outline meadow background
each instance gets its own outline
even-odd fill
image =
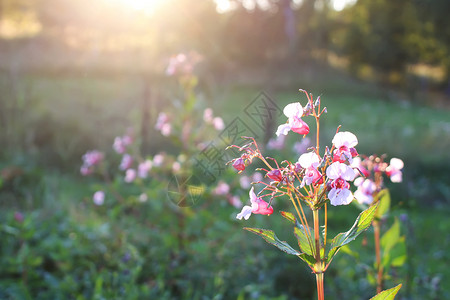
[[[359,137],[358,153],[400,157],[405,163],[403,182],[399,184],[386,183],[391,193],[392,209],[383,225],[385,230],[397,217],[406,242],[406,263],[390,272],[387,288],[403,282],[398,299],[450,299],[449,270],[450,222],[447,217],[450,210],[450,47],[449,1],[388,1],[274,0],[247,1],[127,0],[0,0],[0,299],[315,299],[314,277],[304,265],[242,229],[243,226],[273,228],[280,238],[295,244],[294,237],[277,211],[290,209],[288,204],[279,203],[272,217],[254,216],[245,222],[234,219],[239,210],[213,191],[220,180],[229,183],[231,193],[247,204],[249,190],[241,188],[236,172],[228,168],[208,186],[197,204],[186,208],[175,207],[166,194],[172,173],[166,170],[137,184],[127,184],[117,166],[121,158],[111,149],[114,139],[133,127],[139,155],[153,159],[161,151],[178,159],[184,148],[155,129],[158,113],[165,111],[193,120],[201,120],[205,108],[210,107],[227,125],[263,91],[281,108],[293,101],[307,102],[298,89],[303,88],[321,98],[328,111],[324,118],[322,144],[329,145],[338,125]],[[360,258],[341,252],[325,276],[326,299],[368,299],[376,293],[366,270],[374,262],[371,256],[372,236],[370,229],[349,246]],[[79,174],[83,154],[92,149],[103,151],[110,162],[107,172],[114,179],[110,185],[125,201],[117,201],[115,194],[108,193],[104,205],[94,205],[92,194],[106,185],[104,179],[97,175],[86,177]],[[193,109],[186,115],[179,78],[165,71],[171,60],[178,53],[195,54],[201,58],[193,70],[198,84],[193,89]],[[347,231],[360,211],[355,205],[329,209],[330,226],[337,232]],[[267,152],[274,157],[296,160],[298,155],[291,149],[297,137],[288,135],[286,149]],[[275,136],[274,126],[285,121],[283,115],[262,134],[266,140]],[[220,130],[201,137],[205,142],[217,140]],[[137,200],[143,190],[147,196],[146,202]],[[197,156],[202,150],[190,150],[190,155]]]

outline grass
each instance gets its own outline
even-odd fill
[[[22,123],[14,123],[10,130],[22,137],[31,136],[20,150],[10,149],[2,154],[1,169],[16,165],[24,170],[24,175],[5,181],[0,189],[2,235],[7,241],[0,248],[4,271],[0,271],[0,296],[12,299],[25,299],[38,290],[37,299],[63,299],[68,295],[78,294],[76,299],[123,297],[125,291],[131,300],[144,296],[168,300],[183,291],[186,299],[199,299],[203,296],[221,298],[254,299],[312,298],[311,275],[304,265],[241,229],[242,224],[234,220],[236,210],[223,199],[208,199],[200,209],[191,211],[187,222],[188,246],[184,257],[175,251],[177,220],[168,210],[164,193],[165,186],[153,186],[154,193],[147,204],[137,207],[94,207],[89,199],[98,182],[78,177],[80,156],[84,151],[95,148],[110,149],[113,138],[124,133],[128,126],[141,124],[141,107],[144,91],[142,79],[126,76],[104,77],[70,75],[66,77],[33,76],[21,78],[17,86],[20,93],[7,91],[7,95],[20,96],[30,105],[19,108],[24,112]],[[393,197],[393,217],[406,213],[409,218],[402,228],[407,235],[409,258],[404,270],[398,270],[405,286],[401,293],[411,299],[444,299],[450,295],[446,284],[450,274],[443,261],[449,260],[445,250],[449,245],[448,232],[450,225],[447,221],[450,174],[449,154],[450,138],[448,111],[402,101],[387,100],[374,88],[328,74],[319,82],[314,76],[299,83],[297,87],[276,88],[270,94],[280,108],[293,101],[305,102],[305,97],[296,88],[310,88],[315,95],[320,95],[328,111],[323,124],[322,146],[329,144],[337,126],[342,124],[342,130],[353,131],[359,138],[358,152],[363,153],[387,153],[389,157],[401,157],[406,163],[403,184],[390,186]],[[336,267],[325,280],[327,299],[359,299],[361,289],[369,296],[372,290],[363,280],[364,272],[354,270],[354,263],[341,252],[335,261]],[[205,101],[228,122],[238,115],[244,116],[242,109],[257,96],[261,88],[254,86],[233,86],[216,90],[213,98]],[[271,217],[251,218],[244,226],[273,228],[279,237],[295,245],[295,239],[283,218],[275,214]],[[340,208],[330,211],[330,220],[337,232],[348,230],[358,213],[355,207]],[[13,220],[14,211],[22,211],[27,218],[23,227]],[[166,148],[155,135],[151,145],[154,152]],[[24,235],[17,238],[6,232],[11,227],[21,229]],[[153,103],[151,114],[156,115],[162,103]],[[246,192],[235,187],[235,192],[246,201]],[[23,281],[23,267],[29,270],[29,281]],[[234,181],[236,176],[225,175],[223,180]],[[132,258],[129,263],[122,259],[127,252]],[[296,137],[290,133],[287,140],[291,145]],[[42,261],[25,259],[40,256]],[[279,203],[277,209],[290,209]],[[349,282],[352,277],[362,281]],[[356,250],[362,250],[357,240]],[[280,117],[279,124],[286,120]]]

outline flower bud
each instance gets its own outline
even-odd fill
[[[268,172],[267,174],[267,178],[268,177],[273,180],[276,181],[281,181],[283,177],[281,171],[278,169],[273,169],[273,170]]]
[[[234,161],[232,165],[236,170],[241,171],[245,170],[246,167],[244,159],[240,157],[241,158],[238,158]]]

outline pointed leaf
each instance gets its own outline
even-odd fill
[[[302,254],[302,253],[292,248],[287,242],[279,240],[278,238],[272,230],[261,229],[257,228],[251,228],[245,227],[244,229],[251,232],[256,234],[264,238],[265,241],[273,245],[279,249],[289,254],[298,256]]]
[[[390,206],[390,194],[388,189],[383,189],[376,195],[376,199],[374,199],[380,203],[378,209],[377,209],[375,217],[378,219],[382,218],[383,216],[389,212]]]
[[[294,233],[298,241],[298,244],[302,252],[303,252],[309,255],[314,256],[315,251],[315,247],[314,240],[308,234],[308,233],[302,225],[301,225],[294,227]]]
[[[299,257],[301,259],[306,263],[312,268],[314,268],[314,267],[316,263],[316,261],[314,257],[310,255],[303,253],[304,254],[300,254]]]
[[[295,214],[293,214],[289,212],[282,211],[280,212],[282,216],[291,222],[295,224],[296,223],[296,219],[294,215]]]
[[[393,300],[401,287],[402,287],[402,284],[400,284],[395,287],[381,292],[375,296],[370,299],[371,300]]]
[[[327,257],[327,263],[331,261],[334,255],[339,251],[340,247],[349,243],[354,240],[357,236],[367,229],[371,224],[374,218],[376,210],[378,206],[378,202],[361,213],[357,218],[354,224],[351,229],[344,233],[340,233],[334,237],[330,244],[330,250]]]
[[[380,243],[383,250],[384,254],[387,254],[394,246],[399,240],[400,238],[400,224],[398,219],[395,219],[394,223],[389,230],[386,231],[381,238]]]

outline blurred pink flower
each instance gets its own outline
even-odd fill
[[[172,127],[170,123],[166,123],[162,125],[161,130],[161,134],[164,136],[168,136],[172,133],[171,132]]]
[[[287,105],[283,110],[283,112],[288,119],[288,123],[280,125],[277,130],[276,134],[277,136],[282,135],[287,135],[289,131],[292,131],[302,135],[309,134],[309,127],[301,118],[303,114],[303,109],[300,103],[296,102],[297,103],[292,103]]]
[[[136,176],[137,174],[135,169],[127,169],[125,175],[124,181],[128,183],[129,183],[133,182],[136,178]]]
[[[164,155],[160,153],[156,155],[153,158],[153,164],[156,168],[157,167],[161,166],[164,160]]]
[[[268,149],[277,150],[281,150],[284,148],[286,136],[284,135],[280,135],[275,138],[276,139],[272,138],[268,141],[267,147]]]
[[[180,171],[181,170],[181,166],[180,162],[176,161],[172,164],[172,171],[175,173]]]
[[[402,170],[404,166],[404,162],[401,159],[397,158],[392,158],[389,165],[386,169],[386,174],[390,177],[391,181],[397,183],[402,181],[402,173],[401,168]]]
[[[113,148],[117,153],[122,154],[126,152],[126,147],[132,144],[133,140],[133,139],[130,135],[126,135],[122,137],[117,137],[114,139]]]
[[[213,120],[213,125],[215,129],[219,131],[224,129],[225,127],[225,125],[222,118],[218,117],[215,117]]]
[[[207,108],[204,110],[203,117],[204,122],[208,123],[212,123],[213,119],[213,110],[211,108]]]
[[[240,220],[243,218],[246,220],[248,220],[252,213],[255,214],[271,215],[273,213],[273,209],[272,207],[268,207],[268,203],[260,198],[257,197],[254,191],[254,188],[252,187],[249,193],[250,200],[251,204],[251,206],[247,205],[243,207],[241,211],[237,216],[236,218]]]
[[[101,152],[97,150],[93,150],[85,153],[82,157],[82,158],[84,165],[89,167],[92,166],[98,165],[103,160],[104,156],[105,155]]]
[[[99,205],[97,206],[103,205],[105,198],[105,194],[104,192],[100,190],[101,191],[97,191],[93,194],[93,198],[92,198],[95,205]]]
[[[141,162],[138,166],[138,176],[141,178],[147,178],[148,174],[152,167],[152,161],[147,159],[143,162]]]
[[[239,197],[237,196],[231,196],[227,198],[228,202],[236,208],[241,208],[242,206],[242,202],[241,202]]]
[[[252,179],[249,177],[244,175],[240,177],[239,180],[241,188],[246,189],[250,188],[251,186]]]
[[[353,169],[347,165],[339,162],[334,162],[327,168],[326,173],[329,179],[333,180],[328,184],[331,189],[328,194],[328,198],[330,199],[330,203],[335,206],[338,205],[346,205],[352,202],[353,198],[353,193],[349,190],[350,184],[346,181],[353,181],[356,175]]]
[[[376,185],[373,181],[369,179],[364,179],[363,177],[359,177],[355,179],[354,184],[358,187],[354,194],[354,195],[358,202],[362,204],[366,204],[370,205],[373,201],[373,194],[376,190]]]
[[[216,187],[213,192],[216,195],[224,195],[228,194],[230,190],[230,186],[228,184],[223,181],[219,181]]]
[[[299,155],[306,152],[307,150],[311,145],[311,141],[308,137],[304,137],[300,142],[295,142],[293,146],[293,151]]]
[[[128,154],[124,154],[122,158],[122,160],[119,167],[120,170],[125,170],[129,169],[132,165],[133,164],[133,160],[132,156]]]
[[[84,165],[82,165],[80,169],[80,173],[84,176],[86,176],[92,174],[93,171],[92,168]]]

